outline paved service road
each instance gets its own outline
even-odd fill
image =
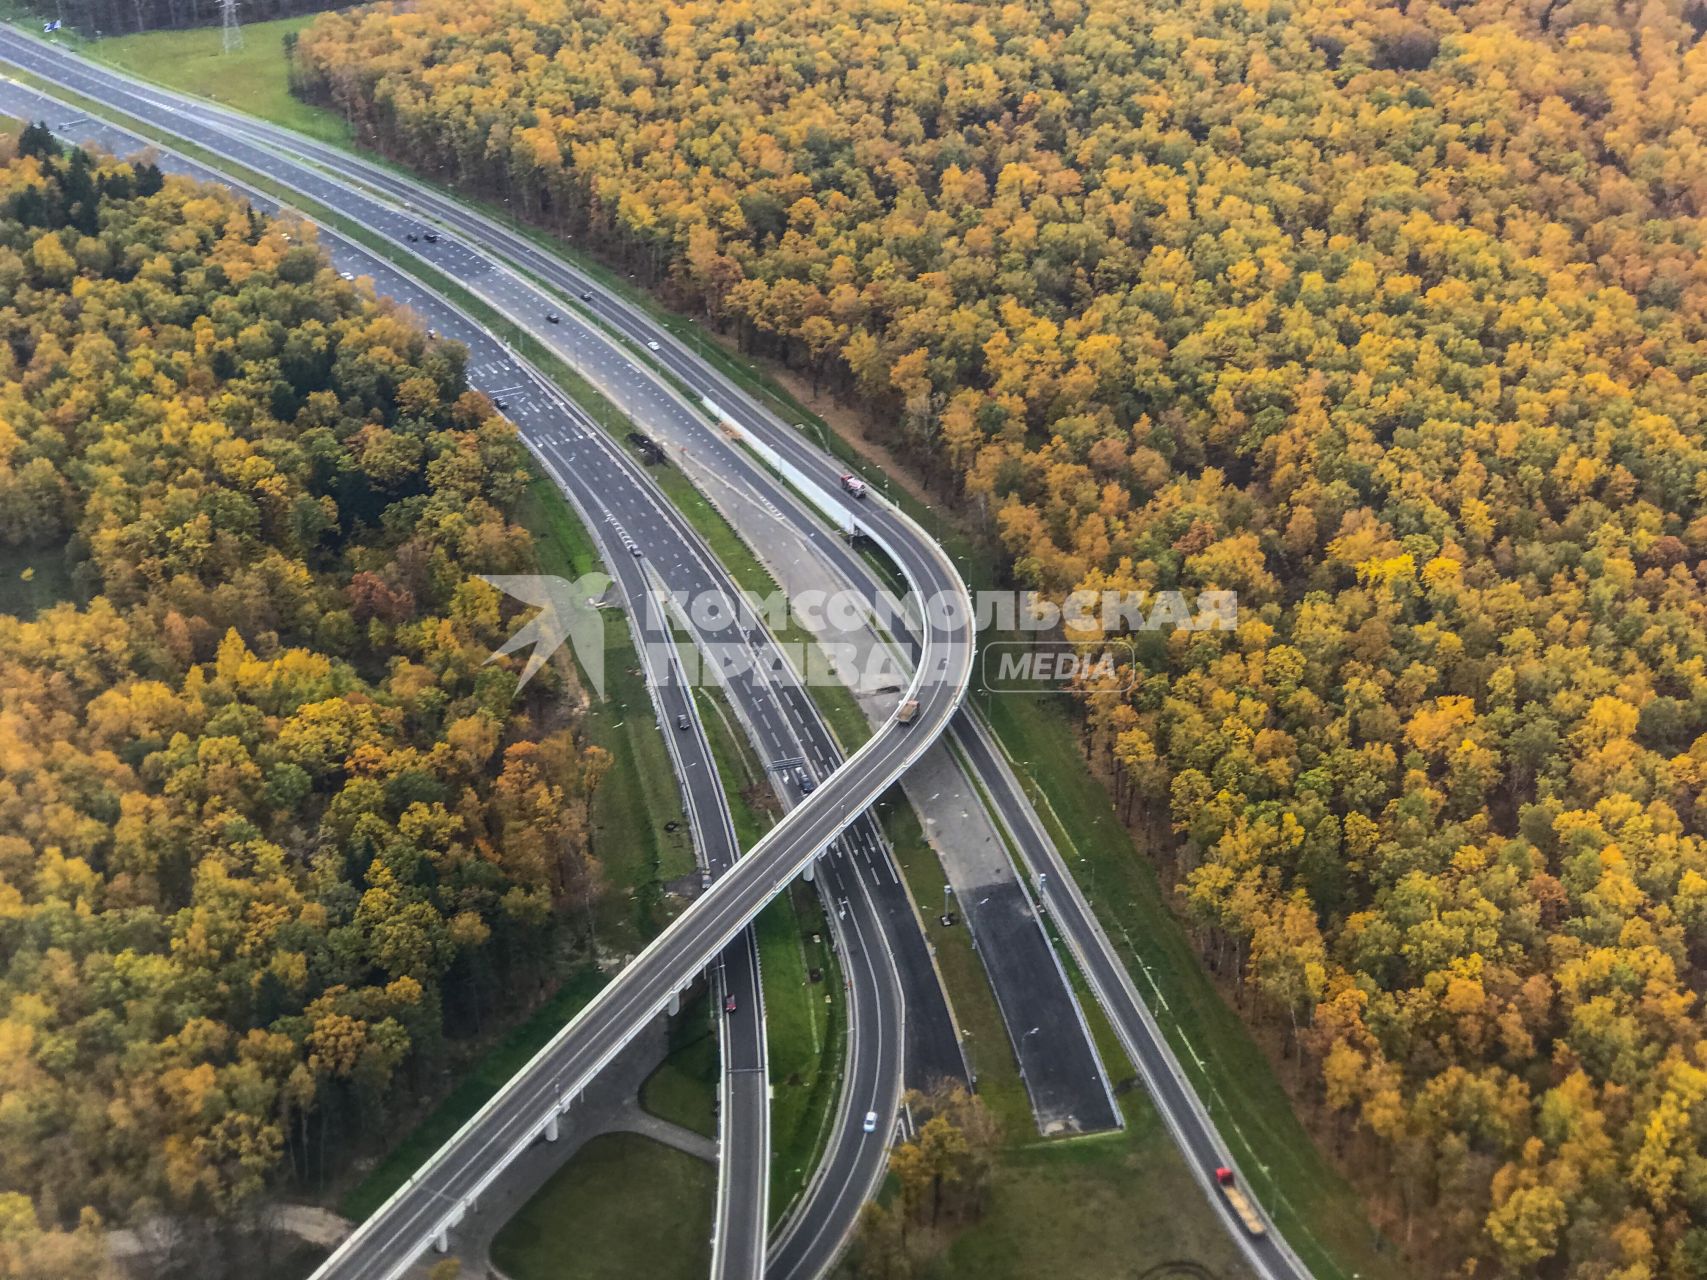
[[[1211,1186],[1209,1172],[1216,1163],[1232,1163],[1213,1125],[1119,959],[1047,838],[1024,852],[1040,861],[1031,868],[1042,876],[1041,893],[1146,1080],[1163,1115],[1210,1198],[1261,1276],[1304,1278],[1309,1273],[1273,1229],[1258,1239],[1246,1237]],[[605,322],[641,341],[658,341],[656,359],[694,390],[715,396],[738,421],[807,469],[820,484],[830,482],[838,467],[743,396],[739,389],[662,330],[638,306],[594,292],[592,304]],[[88,66],[35,40],[10,31],[0,34],[0,56],[55,79],[78,79],[76,89],[178,132],[174,116],[190,108],[163,104],[171,96],[150,88],[144,103],[122,77],[88,71]],[[483,219],[482,242],[495,243],[510,233]],[[1004,818],[1022,825],[1030,811],[1020,794],[1018,807]],[[309,146],[276,129],[274,140],[300,149]],[[223,117],[229,132],[236,117],[207,107],[209,113]],[[862,778],[878,770],[868,763],[858,771]],[[986,757],[979,775],[989,781],[983,769],[996,763]],[[244,128],[266,129],[244,120]],[[506,245],[506,255],[523,260]],[[324,201],[320,189],[308,193]],[[725,895],[733,908],[734,890]]]
[[[920,685],[921,716],[911,727],[892,726],[858,753],[847,769],[823,781],[814,794],[674,924],[434,1160],[335,1255],[322,1274],[344,1276],[393,1276],[423,1247],[456,1223],[502,1161],[529,1143],[549,1118],[620,1046],[628,1034],[739,932],[747,919],[823,848],[868,798],[890,785],[951,714],[971,663],[966,637],[944,627],[939,633],[939,679]],[[509,413],[562,484],[574,475],[586,485],[589,525],[611,524],[619,537],[654,544],[668,518],[662,509],[598,514],[603,500],[626,491],[610,458],[579,453],[568,470],[562,464],[572,451],[599,436],[587,423],[568,420],[543,385],[528,386],[528,375],[490,335],[446,309],[444,303],[362,251],[332,244],[338,265],[360,270],[469,348],[475,383],[505,396]],[[928,565],[927,591],[962,591],[945,561]],[[626,579],[636,557],[611,556],[611,571]],[[898,516],[890,536],[917,536]]]

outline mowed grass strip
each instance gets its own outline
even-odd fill
[[[1005,1148],[993,1172],[989,1200],[981,1220],[966,1229],[919,1274],[927,1280],[1031,1280],[1042,1275],[1063,1280],[1098,1280],[1149,1275],[1171,1264],[1181,1264],[1176,1274],[1226,1280],[1247,1280],[1251,1275],[1232,1240],[1208,1210],[1179,1153],[1149,1103],[1130,1110],[1126,1132]]]
[[[1264,1053],[1213,984],[1180,920],[1172,911],[1156,868],[1121,824],[1105,787],[1084,768],[1074,716],[1062,696],[982,696],[977,700],[1011,759],[1024,762],[1018,772],[1044,823],[1170,1040],[1187,1076],[1203,1099],[1257,1194],[1317,1278],[1393,1280],[1413,1274],[1373,1230],[1354,1190],[1326,1161],[1303,1126]],[[1061,815],[1072,815],[1070,832]]]
[[[708,1137],[717,1136],[716,1099],[720,1075],[718,1040],[711,1018],[709,994],[702,989],[672,1022],[669,1031],[669,1053],[641,1086],[640,1105],[651,1114]]]
[[[716,1171],[713,1165],[634,1133],[612,1133],[593,1138],[517,1213],[492,1242],[492,1261],[512,1280],[703,1280],[710,1267],[710,1244]]]
[[[606,611],[605,698],[589,696],[582,728],[590,740],[611,753],[612,766],[594,799],[595,855],[601,862],[610,891],[596,910],[596,932],[604,945],[634,950],[669,922],[663,894],[664,881],[688,874],[695,868],[692,839],[676,790],[662,791],[657,782],[673,778],[673,771],[625,616],[614,609]],[[596,546],[553,481],[530,462],[530,484],[518,507],[516,520],[532,534],[541,572],[572,580],[601,566]]]
[[[828,1135],[832,1111],[839,1096],[845,1046],[845,1007],[840,970],[827,943],[827,929],[817,895],[798,882],[761,912],[756,924],[765,1004],[769,1073],[773,1091],[770,1221],[777,1224],[811,1178]],[[810,969],[819,970],[819,982],[810,981]]]
[[[303,102],[290,93],[284,38],[302,30],[317,14],[243,24],[243,48],[225,53],[219,25],[180,30],[156,31],[86,40],[62,31],[61,41],[93,59],[165,87],[204,98],[294,130],[321,141],[348,146],[353,130],[335,113]]]

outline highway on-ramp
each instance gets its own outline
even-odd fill
[[[1219,1206],[1259,1273],[1267,1277],[1301,1277],[1309,1275],[1273,1229],[1253,1240],[1243,1233],[1209,1183],[1208,1170],[1230,1160],[1215,1127],[1094,916],[1056,855],[1048,870],[1035,866],[1043,899],[1056,918],[1151,1089],[1160,1110],[1212,1201]],[[800,466],[808,477],[825,484],[835,473],[834,464],[740,393],[721,373],[699,361],[690,349],[676,342],[638,308],[621,300],[600,296],[595,299],[607,322],[634,335],[637,341],[658,344],[653,356],[686,384],[718,397],[735,417]],[[887,770],[863,751],[785,823],[795,846],[781,857],[773,842],[767,850],[765,873],[742,867],[748,874],[719,885],[688,915],[697,917],[692,940],[666,936],[673,957],[724,929],[752,895],[763,893],[771,862],[787,862],[836,826],[825,799],[838,795],[843,806],[871,793],[870,780]],[[40,42],[7,32],[0,36],[0,55],[52,78],[68,77],[67,67],[83,70],[87,65],[46,49]],[[113,96],[125,92],[123,78],[105,77],[114,83],[77,83],[77,90],[131,113],[159,117],[158,111],[143,112]],[[941,696],[926,699],[926,714],[909,732],[937,726]],[[927,636],[923,675],[931,676],[933,636]],[[613,1007],[601,1014],[603,1026],[619,1020],[624,1010]],[[648,971],[675,972],[666,960],[651,959]],[[178,133],[170,112],[155,123]],[[1054,851],[1045,839],[1037,855],[1046,858]],[[653,974],[653,987],[667,986],[670,980]],[[893,724],[874,742],[895,737]],[[566,1066],[577,1066],[589,1051],[582,1053]],[[809,822],[799,817],[808,811],[816,816]],[[1012,823],[1024,823],[1023,813],[1014,815]],[[914,528],[911,539],[927,541]]]
[[[652,1016],[732,939],[754,912],[796,874],[872,796],[890,785],[951,713],[971,660],[965,638],[947,628],[940,630],[943,680],[922,682],[919,692],[925,710],[914,725],[892,728],[865,746],[844,772],[830,778],[726,877],[720,880],[599,996],[579,1020],[551,1045],[335,1255],[323,1274],[372,1277],[398,1275],[420,1249],[452,1227],[512,1152],[524,1148],[636,1027]],[[542,382],[527,386],[527,375],[493,336],[446,310],[442,302],[361,249],[333,244],[338,263],[368,272],[395,296],[470,348],[470,371],[494,394],[506,393],[507,410],[560,483],[583,482],[588,525],[614,531],[616,544],[658,546],[670,517],[663,508],[617,513],[613,496],[628,492],[615,464],[585,450],[598,439],[595,426],[567,415]],[[961,589],[945,564],[932,567],[930,588],[950,593]],[[619,578],[638,570],[637,559],[614,553],[609,562]],[[266,197],[251,192],[257,204],[267,207]]]

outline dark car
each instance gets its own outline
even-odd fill
[[[440,238],[437,232],[431,231],[422,233],[425,240],[430,243],[437,243]]]
[[[796,768],[795,778],[801,794],[808,794],[815,790],[816,783],[812,776],[804,767]]]
[[[580,295],[581,300],[585,302],[589,302],[593,301],[593,294],[590,292],[582,292]]]
[[[495,408],[501,411],[508,409],[508,402],[501,398],[495,398],[493,401]]]
[[[682,713],[677,716],[676,725],[679,730],[688,730],[691,725],[690,717],[686,713]]]
[[[413,232],[406,233],[406,240],[411,243],[417,242],[418,238],[417,234]]]
[[[548,323],[556,324],[560,323],[560,316],[554,312],[547,312],[545,318]]]

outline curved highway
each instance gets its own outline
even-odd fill
[[[885,877],[875,867],[888,857],[873,823],[865,822],[852,839],[860,858],[837,863],[825,888],[834,909],[834,926],[847,947],[843,963],[870,979],[852,991],[850,1076],[844,1083],[844,1103],[826,1165],[812,1184],[811,1202],[800,1216],[812,1220],[812,1229],[791,1234],[789,1248],[771,1274],[816,1275],[831,1261],[857,1220],[858,1207],[880,1179],[886,1163],[884,1143],[849,1137],[848,1116],[869,1109],[892,1115],[898,1105],[902,1063],[908,1064],[909,1082],[924,1087],[940,1075],[964,1075],[957,1037],[910,904],[892,869]],[[270,159],[262,154],[228,155],[235,146],[226,132],[189,128],[192,102],[176,108],[150,100],[159,95],[151,92],[116,104],[130,115],[164,112],[169,118],[154,123],[249,168],[268,170]],[[472,367],[488,391],[514,393],[515,374],[498,375],[505,362],[481,359],[480,343],[474,341]],[[56,72],[38,66],[41,74],[55,74],[91,96],[101,96],[93,75],[77,61]],[[338,191],[314,175],[277,171],[268,174],[322,199]],[[386,212],[359,201],[345,212],[368,227],[386,226]],[[802,689],[783,688],[781,700],[793,714],[817,713]],[[819,725],[819,739],[808,750],[827,769],[835,766],[834,743]],[[437,313],[419,294],[388,286],[385,291],[406,300],[425,318]],[[454,266],[466,269],[473,252],[454,243],[445,245]],[[511,405],[511,415],[527,432],[528,404]],[[749,1198],[753,1214],[762,1218],[762,1196]],[[854,954],[862,948],[879,959]],[[720,1201],[720,1219],[729,1201]],[[757,1074],[746,1076],[749,1090]]]
[[[829,486],[838,468],[755,402],[718,371],[705,364],[635,305],[612,297],[531,242],[409,180],[277,129],[101,71],[28,36],[0,31],[0,56],[47,77],[71,82],[76,90],[177,133],[185,133],[192,114],[204,111],[254,137],[266,136],[272,148],[288,147],[330,164],[360,166],[364,183],[395,182],[412,202],[428,196],[478,225],[481,242],[503,243],[505,253],[535,272],[534,256],[593,295],[591,304],[605,322],[642,344],[657,343],[652,356],[684,384],[715,398],[730,416],[822,486],[830,498],[876,524],[884,540],[917,555],[930,540],[896,513],[868,502],[857,509]],[[1233,1163],[1212,1121],[1109,941],[1046,836],[1024,842],[1041,892],[1149,1085],[1160,1110],[1198,1178],[1261,1276],[1300,1280],[1310,1274],[1276,1231],[1248,1237],[1214,1189],[1208,1172],[1218,1163]],[[717,885],[688,916],[696,916],[690,938],[673,936],[687,915],[653,946],[668,942],[669,958],[642,955],[651,978],[647,990],[600,1002],[596,1021],[608,1039],[610,1025],[672,981],[669,960],[704,944],[704,939],[727,928],[730,937],[739,926],[728,923],[757,895],[786,883],[787,873],[775,881],[776,866],[811,860],[806,847],[826,838],[860,796],[875,796],[874,780],[899,773],[894,764],[906,758],[905,748],[873,752],[871,748],[916,734],[915,743],[927,738],[916,730],[938,731],[959,695],[945,695],[940,678],[969,670],[970,646],[948,637],[939,618],[921,639],[921,722],[903,730],[892,723],[763,843],[765,871],[740,866],[747,874]],[[918,573],[914,586],[926,592],[959,580],[939,551],[905,566]],[[590,1032],[591,1045],[552,1045],[546,1052],[560,1049],[566,1075],[597,1054],[600,1033]],[[959,736],[981,767],[997,768],[991,744],[974,742],[977,726],[963,722]],[[1024,827],[1029,810],[1021,794],[999,805],[1011,827]],[[440,1176],[442,1152],[416,1180]],[[443,1220],[447,1215],[422,1209],[413,1221]],[[452,1194],[455,1183],[447,1180],[434,1194]],[[381,1271],[339,1271],[325,1274],[380,1275]],[[395,1205],[384,1211],[395,1221]],[[927,570],[934,559],[939,574]],[[786,827],[790,839],[778,840]],[[629,981],[624,988],[647,985]]]
[[[453,1227],[511,1154],[527,1146],[621,1044],[714,957],[765,901],[789,882],[873,796],[892,784],[950,715],[970,666],[970,647],[963,632],[941,627],[945,680],[920,682],[921,715],[911,726],[893,726],[858,752],[845,773],[833,776],[645,951],[595,1002],[334,1255],[321,1275],[391,1277],[405,1271],[414,1255]],[[392,295],[469,347],[471,374],[491,392],[506,391],[507,410],[560,484],[584,483],[583,515],[591,529],[611,524],[621,547],[644,538],[651,547],[673,515],[661,506],[619,513],[606,508],[613,495],[635,490],[611,466],[585,453],[586,442],[610,443],[571,406],[552,403],[552,390],[541,381],[531,391],[522,385],[529,376],[494,337],[463,317],[447,315],[444,302],[358,247],[339,250],[335,233],[326,234],[340,263],[364,270]],[[867,981],[859,991],[871,1012],[898,1008],[899,1000]],[[927,590],[963,591],[946,562],[929,567]],[[899,1035],[890,1035],[887,1053],[893,1068],[875,1075],[898,1080]],[[635,558],[615,554],[611,569],[626,578]],[[893,1091],[870,1099],[892,1113],[899,1096]],[[253,190],[250,195],[261,208],[273,202]],[[881,1134],[867,1146],[877,1151],[881,1170]],[[763,1196],[751,1198],[762,1216]],[[851,892],[842,905],[864,898]],[[703,581],[686,589],[710,589]]]

